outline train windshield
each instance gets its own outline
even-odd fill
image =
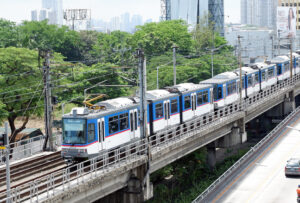
[[[63,119],[63,143],[66,144],[85,144],[86,142],[85,130],[86,120],[82,119]]]

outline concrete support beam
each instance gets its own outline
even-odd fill
[[[211,171],[212,170],[215,168],[216,162],[216,151],[215,142],[213,142],[211,143],[206,146],[207,148],[207,163]]]

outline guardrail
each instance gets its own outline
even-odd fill
[[[27,200],[34,201],[40,201],[60,194],[65,191],[75,187],[92,179],[108,173],[110,172],[106,169],[114,170],[133,161],[145,159],[146,146],[148,142],[145,138],[138,141],[127,145],[118,149],[108,152],[88,161],[80,163],[63,170],[25,184],[11,190],[12,195],[10,200],[15,201],[23,201]],[[290,87],[300,80],[300,75],[298,75],[293,78],[276,85],[242,101],[242,103],[237,102],[215,112],[213,112],[197,118],[184,124],[157,133],[156,135],[149,138],[151,149],[158,151],[181,140],[191,136],[202,136],[200,132],[213,127],[227,120],[232,119],[235,113],[240,112],[256,105],[267,101],[278,95],[283,93],[284,88]],[[2,201],[6,194],[6,192],[0,194],[0,200]],[[279,128],[278,126],[274,130]],[[250,149],[255,150],[256,148]],[[264,141],[267,137],[263,139]]]
[[[258,143],[253,147],[242,157],[232,166],[225,172],[216,180],[202,193],[191,203],[197,203],[205,199],[209,194],[211,192],[223,181],[228,177],[233,174],[234,171],[248,160],[248,158],[252,156],[256,152],[265,144],[276,135],[283,126],[291,120],[294,116],[300,112],[300,107],[297,108],[297,109],[290,114],[279,124],[266,136]]]
[[[45,139],[45,135],[41,135],[41,136],[34,137],[29,139],[19,141],[14,143],[10,143],[10,144],[5,146],[8,148],[9,146],[10,152],[10,159],[11,161],[15,161],[21,159],[26,158],[38,153],[43,152],[43,146]],[[57,133],[58,134],[54,134],[53,139],[54,139],[54,143],[57,147],[61,145],[61,134]],[[0,165],[5,164],[4,159],[5,155],[3,151],[4,150],[0,150]]]

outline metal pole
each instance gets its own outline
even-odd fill
[[[215,41],[214,32],[214,27],[213,30],[213,43],[212,41],[213,45],[211,52],[211,77],[215,76],[214,75],[214,62],[213,59],[214,61],[213,55],[214,57],[214,50],[215,46],[214,39]]]
[[[52,133],[52,107],[51,96],[51,92],[50,79],[51,81],[50,72],[50,53],[51,52],[47,51],[45,53],[45,60],[43,68],[44,70],[44,78],[45,98],[45,129],[46,137],[44,145],[44,151],[47,147],[47,141],[49,138],[49,145],[50,151],[51,151],[55,150]]]
[[[173,45],[172,49],[173,47],[173,72],[174,80],[173,78],[174,82],[174,87],[176,84],[176,48],[179,48],[175,45]]]
[[[272,56],[273,59],[274,57],[274,48],[273,50],[274,46],[274,38],[275,37],[271,36],[272,44],[272,51],[271,49],[272,53],[271,57]]]
[[[157,89],[159,89],[159,65],[157,68]]]
[[[141,49],[137,49],[137,56],[139,59],[139,68],[138,66],[139,72],[139,81],[140,93],[139,91],[140,97],[140,132],[141,138],[145,138],[146,144],[147,158],[148,156],[146,174],[144,180],[143,179],[143,184],[146,188],[146,192],[147,196],[149,195],[150,191],[150,171],[149,173],[150,165],[150,148],[148,139],[147,126],[147,110],[146,89],[146,61],[144,57],[144,53]]]
[[[5,122],[5,133],[4,137],[5,136],[4,140],[5,140],[4,146],[7,146],[6,151],[6,178],[7,194],[7,198],[6,203],[10,203],[12,202],[10,198],[11,198],[11,194],[10,179],[10,165],[9,156],[10,148],[8,134],[8,122]]]
[[[238,57],[239,62],[238,60],[239,67],[240,83],[239,87],[240,95],[240,104],[242,104],[242,76],[241,61],[241,43],[240,39],[241,37],[239,34],[238,36],[239,52],[239,59]]]
[[[292,48],[293,50],[292,46],[292,43],[293,41],[291,37],[290,39],[290,78],[292,78],[293,73],[292,75],[293,69],[293,61]]]

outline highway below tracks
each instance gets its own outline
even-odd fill
[[[271,140],[259,153],[252,157],[247,164],[242,166],[225,181],[218,186],[218,189],[211,194],[202,202],[219,203],[291,203],[296,202],[297,195],[296,190],[300,182],[300,176],[293,176],[285,177],[285,166],[288,159],[292,158],[300,158],[300,131],[294,129],[300,129],[300,117],[299,113],[295,117],[284,126],[282,128],[278,133],[275,139]],[[287,126],[293,127],[293,129],[287,128]]]
[[[10,165],[11,188],[15,188],[22,185],[39,178],[43,177],[67,167],[67,166],[61,156],[61,152],[59,151],[54,153],[38,155],[24,160],[20,160],[15,162]],[[1,195],[6,192],[6,168],[3,164],[0,169],[0,199],[6,198]]]

